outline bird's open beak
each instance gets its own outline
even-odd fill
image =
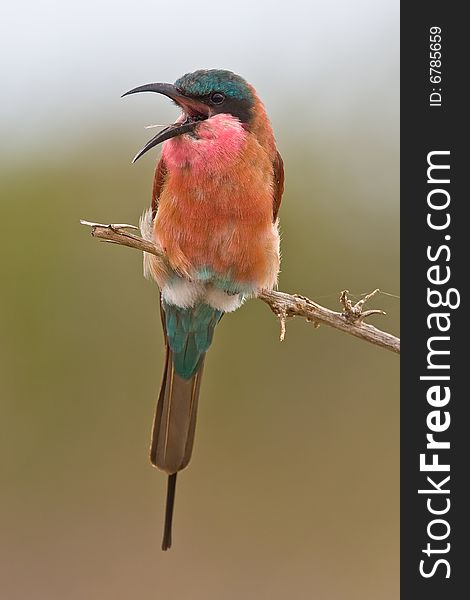
[[[122,95],[122,97],[136,93],[145,92],[154,92],[162,94],[170,98],[181,107],[185,114],[186,118],[175,123],[163,129],[154,137],[137,153],[132,162],[136,162],[143,154],[160,143],[173,137],[194,131],[199,121],[209,118],[209,107],[204,103],[193,98],[188,97],[181,93],[174,85],[165,83],[151,83],[134,88]]]

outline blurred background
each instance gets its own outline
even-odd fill
[[[397,335],[399,320],[399,266],[398,193],[399,3],[395,0],[291,1],[285,5],[239,0],[237,4],[108,0],[3,2],[0,23],[2,101],[0,110],[1,274],[0,314],[1,476],[0,597],[5,600],[252,599],[394,599],[398,597],[399,451],[398,356],[323,326],[317,329],[299,319],[288,321],[286,341],[279,343],[279,323],[262,302],[253,300],[220,324],[206,364],[193,460],[178,480],[173,549],[160,552],[166,477],[151,468],[147,457],[151,424],[161,374],[163,354],[156,287],[143,279],[139,252],[94,241],[78,219],[135,223],[149,202],[156,150],[131,167],[132,155],[154,134],[143,125],[173,121],[178,111],[165,98],[150,94],[120,99],[122,92],[149,81],[170,81],[195,68],[227,68],[241,74],[256,87],[270,114],[286,169],[286,189],[281,214],[283,263],[279,289],[303,294],[337,310],[339,292],[347,287],[356,297],[377,287],[386,292],[371,303],[389,313],[372,322]]]

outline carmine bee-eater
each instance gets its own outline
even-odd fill
[[[156,281],[161,291],[161,310],[166,349],[164,372],[154,420],[150,454],[152,464],[169,474],[162,550],[170,549],[172,520],[177,472],[185,468],[190,461],[194,438],[197,406],[205,355],[211,344],[215,327],[223,315],[240,307],[245,298],[255,296],[262,289],[271,289],[276,285],[279,268],[279,250],[278,215],[284,184],[283,165],[265,109],[252,86],[239,76],[227,70],[199,70],[179,78],[174,84],[154,83],[135,88],[123,95],[141,92],[155,92],[167,96],[181,108],[182,113],[175,123],[163,129],[140,150],[134,161],[159,143],[164,142],[154,178],[152,204],[141,220],[142,235],[162,250],[162,259],[150,254],[144,254],[144,274]]]

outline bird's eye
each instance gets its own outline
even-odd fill
[[[220,104],[224,102],[225,98],[224,94],[218,92],[214,92],[211,96],[210,98],[212,103],[215,104]]]

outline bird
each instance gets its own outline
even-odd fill
[[[144,92],[152,92],[166,96],[180,108],[181,113],[174,123],[159,131],[134,157],[133,162],[162,142],[161,155],[154,174],[151,207],[145,211],[140,220],[142,236],[157,246],[160,256],[144,252],[144,275],[156,282],[160,291],[160,309],[166,350],[162,381],[153,424],[150,452],[151,463],[168,475],[162,550],[168,550],[172,543],[172,526],[177,473],[188,465],[193,449],[198,401],[206,354],[212,342],[215,328],[223,316],[238,309],[247,298],[254,297],[263,289],[271,290],[276,287],[280,265],[280,243],[278,215],[284,188],[284,167],[266,110],[253,86],[240,76],[228,70],[202,69],[184,75],[173,83],[149,83],[129,90],[123,96]]]

